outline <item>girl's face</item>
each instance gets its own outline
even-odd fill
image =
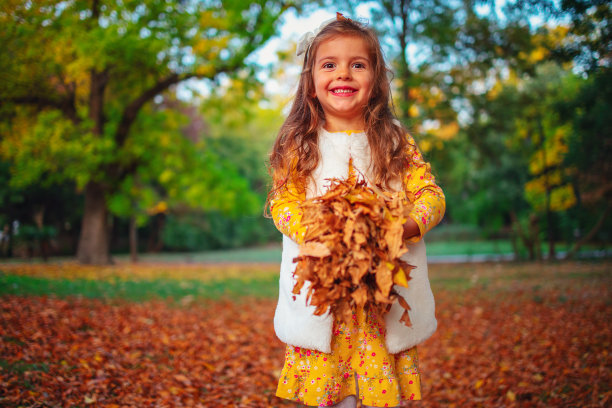
[[[353,130],[362,130],[364,126],[363,112],[368,102],[373,83],[373,71],[366,42],[358,36],[338,36],[322,42],[316,52],[313,68],[313,79],[315,90],[315,95],[322,107],[325,114],[325,127],[328,131]]]

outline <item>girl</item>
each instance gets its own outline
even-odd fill
[[[304,53],[304,62],[295,100],[275,142],[270,158],[274,186],[269,195],[271,213],[276,226],[284,234],[279,298],[274,320],[276,335],[287,344],[284,364],[276,395],[312,406],[355,407],[359,398],[366,407],[395,407],[404,399],[420,399],[420,379],[417,366],[416,345],[431,336],[436,328],[433,297],[428,280],[423,235],[440,221],[445,211],[444,196],[410,136],[394,117],[390,107],[390,84],[378,39],[372,30],[339,14],[336,19],[323,24],[316,33],[307,33],[298,44],[298,55]],[[396,303],[384,317],[366,309],[355,310],[351,324],[344,324],[330,315],[315,316],[306,301],[306,286],[299,295],[292,295],[296,257],[305,232],[301,226],[299,205],[303,200],[322,195],[328,187],[330,178],[364,177],[367,182],[395,191],[404,188],[415,194],[415,207],[404,227],[404,238],[412,243],[404,259],[416,267],[411,273],[410,288],[394,287],[409,302],[412,327],[407,327],[399,322],[403,309]]]

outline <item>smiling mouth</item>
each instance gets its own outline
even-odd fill
[[[357,92],[357,90],[352,88],[335,88],[331,90],[331,93],[338,95],[345,95],[352,94]]]

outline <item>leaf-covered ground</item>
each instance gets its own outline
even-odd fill
[[[294,406],[273,396],[282,363],[284,346],[274,336],[272,324],[274,309],[274,268],[241,268],[153,265],[133,267],[127,264],[106,268],[84,268],[69,264],[56,266],[1,266],[2,295],[0,306],[0,406],[48,407],[122,406],[185,407],[255,407]],[[430,274],[437,301],[438,332],[419,348],[424,400],[406,406],[435,407],[547,407],[558,406],[602,407],[612,405],[612,363],[610,355],[612,308],[611,263],[432,265]],[[125,282],[140,283],[153,292],[150,299],[142,296],[135,302],[130,296],[135,286],[122,286]],[[87,291],[74,282],[108,285],[104,292]],[[168,286],[177,285],[177,291],[154,293],[164,281]],[[214,282],[219,290],[211,294],[202,286]],[[154,280],[158,286],[145,286]],[[191,283],[181,289],[180,282]]]

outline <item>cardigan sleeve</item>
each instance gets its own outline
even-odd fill
[[[302,226],[301,221],[303,214],[299,207],[301,203],[305,200],[305,193],[299,193],[294,184],[289,181],[283,186],[275,186],[275,191],[270,201],[270,211],[275,225],[280,232],[286,235],[300,245],[303,241],[306,228]]]
[[[413,138],[407,134],[409,144],[415,147],[411,157],[411,162],[408,167],[404,181],[407,190],[414,194],[415,200],[413,209],[409,215],[418,225],[420,232],[420,236],[413,237],[408,241],[416,242],[441,221],[444,215],[446,206],[444,194],[442,190],[436,183],[435,178],[432,174],[430,164],[425,162]]]

